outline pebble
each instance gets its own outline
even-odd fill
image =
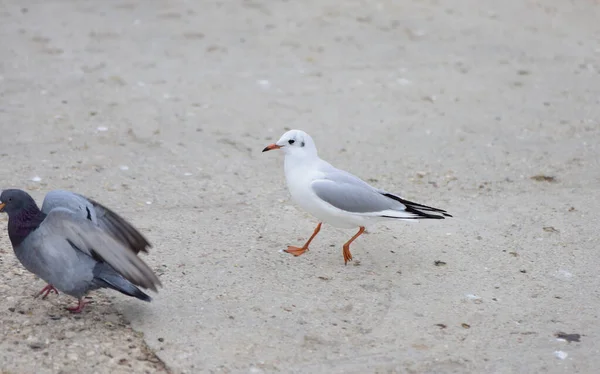
[[[37,341],[33,341],[29,343],[28,342],[28,346],[32,349],[36,350],[38,349],[42,349],[44,346],[42,342]]]

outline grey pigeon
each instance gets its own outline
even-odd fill
[[[114,212],[95,201],[79,194],[64,190],[54,190],[47,193],[44,199],[41,210],[43,213],[47,214],[54,208],[60,207],[68,209],[81,216],[97,224],[103,229],[111,233],[136,253],[143,252],[148,253],[147,248],[151,247],[150,243],[130,224]],[[50,292],[59,293],[53,285],[49,284],[38,293],[43,295],[44,300]]]
[[[136,255],[141,251],[147,252],[150,245],[144,237],[127,222],[109,209],[96,202],[81,195],[59,190],[50,192],[44,202],[42,210],[40,210],[31,196],[24,191],[16,189],[3,190],[0,196],[0,212],[5,212],[9,215],[8,232],[15,254],[25,268],[37,275],[49,284],[42,292],[49,292],[58,290],[79,299],[78,307],[66,308],[72,312],[81,312],[86,303],[82,299],[89,291],[101,288],[110,288],[145,301],[151,301],[150,297],[140,290],[137,286],[155,291],[162,284],[152,270]]]

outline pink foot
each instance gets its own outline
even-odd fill
[[[49,284],[43,288],[39,293],[39,295],[43,294],[43,295],[42,299],[44,299],[52,292],[56,293],[58,296],[59,292],[53,285]]]
[[[78,305],[75,307],[73,307],[65,308],[72,313],[80,313],[83,309],[84,307],[87,303],[84,302],[83,299],[79,299]]]

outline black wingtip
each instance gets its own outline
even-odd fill
[[[415,219],[445,219],[445,217],[453,217],[444,210],[424,205],[403,199],[395,195],[388,193],[382,193],[382,195],[397,201],[406,206],[405,211],[416,215]]]
[[[133,295],[133,296],[140,300],[147,302],[151,302],[152,300],[152,298],[148,295],[140,290],[137,291],[140,291],[135,293],[137,294]]]

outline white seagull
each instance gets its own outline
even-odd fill
[[[313,239],[319,232],[323,222],[339,228],[359,228],[358,232],[343,245],[343,255],[345,264],[353,259],[348,246],[365,231],[365,227],[383,220],[399,220],[442,219],[452,216],[444,210],[423,205],[406,200],[394,194],[373,187],[359,178],[345,171],[336,168],[318,157],[316,146],[312,138],[302,130],[289,130],[277,142],[264,148],[263,152],[281,148],[285,154],[284,166],[287,185],[293,200],[302,208],[320,220],[309,240],[301,247],[290,246],[284,251],[298,257],[306,252]]]

